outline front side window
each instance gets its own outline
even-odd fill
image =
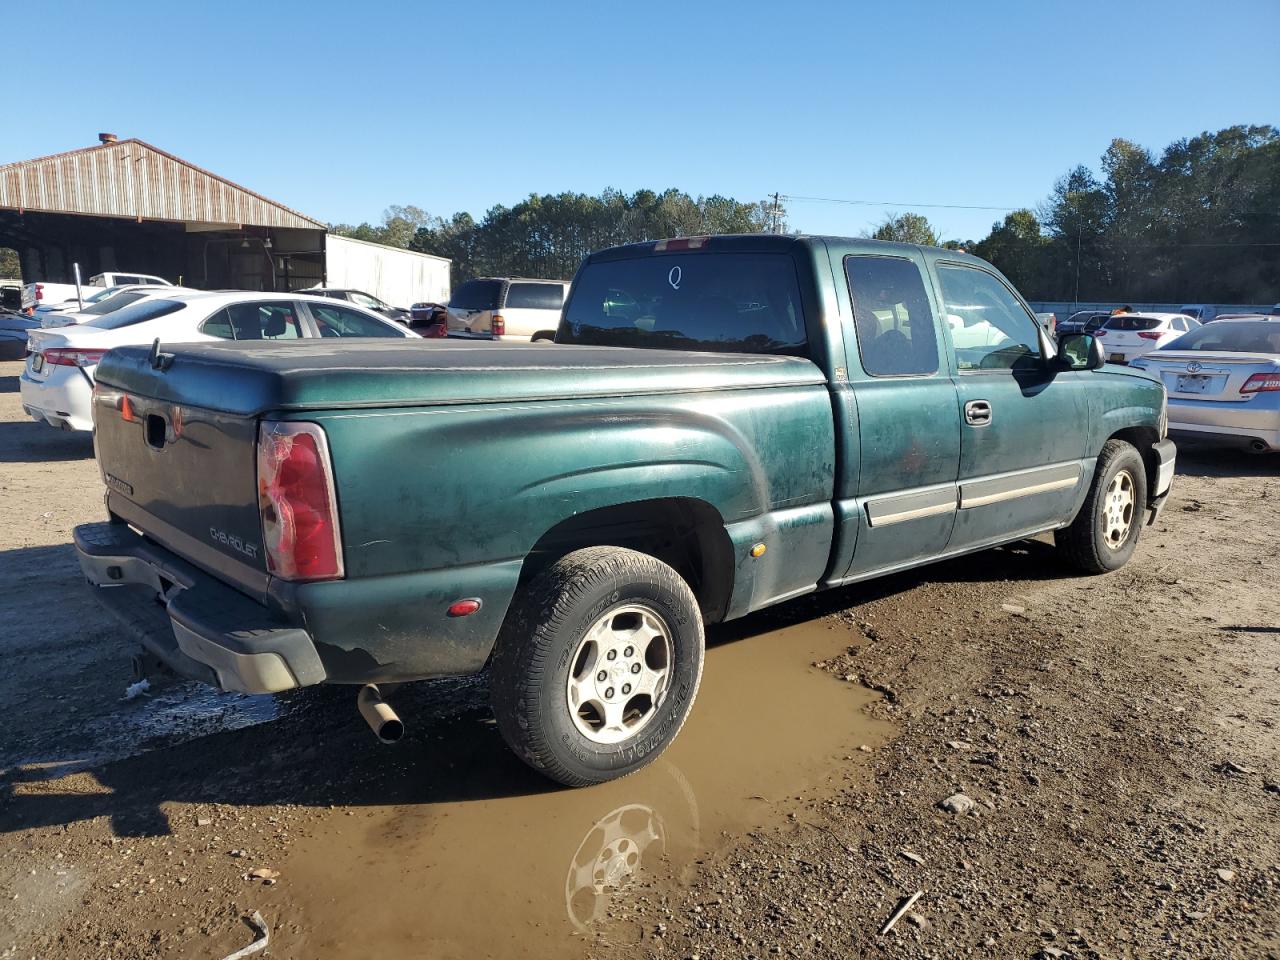
[[[946,326],[957,356],[957,364],[960,371],[1019,369],[1040,357],[1038,328],[1032,316],[1001,281],[986,271],[962,265],[939,263],[938,268]]]
[[[932,314],[920,271],[916,264],[906,258],[877,256],[850,256],[845,259],[845,270],[852,302],[857,342],[864,370],[871,376],[917,376],[935,373],[938,369],[937,338]]]
[[[304,334],[292,303],[272,303],[251,302],[228,305],[226,312],[236,340],[288,340],[301,338]]]
[[[399,331],[373,318],[354,310],[336,305],[313,303],[308,306],[322,337],[392,337],[401,336]]]
[[[806,355],[807,338],[793,259],[784,254],[697,253],[681,256],[648,256],[588,263],[577,278],[556,338],[561,343],[704,351]]]
[[[523,308],[559,311],[563,305],[563,288],[558,284],[514,282],[509,286],[505,306],[514,309]]]

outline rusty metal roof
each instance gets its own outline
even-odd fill
[[[127,139],[39,158],[0,165],[0,208],[135,219],[232,224],[324,230],[326,225],[137,139]]]

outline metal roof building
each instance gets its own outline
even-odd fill
[[[24,276],[51,281],[71,281],[73,264],[79,263],[84,278],[106,270],[156,274],[194,287],[285,290],[323,282],[326,225],[138,139],[119,140],[112,134],[99,134],[100,145],[0,166],[0,246],[17,249]]]

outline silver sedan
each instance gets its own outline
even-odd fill
[[[1241,445],[1260,453],[1280,451],[1280,317],[1258,315],[1219,320],[1194,330],[1132,362],[1131,366],[1148,371],[1162,381],[1168,394],[1168,422],[1170,435]]]

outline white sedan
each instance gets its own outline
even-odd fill
[[[1199,329],[1201,325],[1198,321],[1182,314],[1164,313],[1125,313],[1112,316],[1093,335],[1102,338],[1102,345],[1108,361],[1112,363],[1127,363],[1175,340],[1192,330]]]
[[[158,337],[163,345],[223,339],[254,342],[322,337],[381,337],[418,338],[417,334],[400,325],[351,305],[309,295],[240,292],[186,293],[143,299],[108,314],[67,327],[29,331],[29,355],[20,383],[22,406],[31,418],[65,430],[92,431],[91,402],[94,370],[104,354],[113,347],[150,344]]]

